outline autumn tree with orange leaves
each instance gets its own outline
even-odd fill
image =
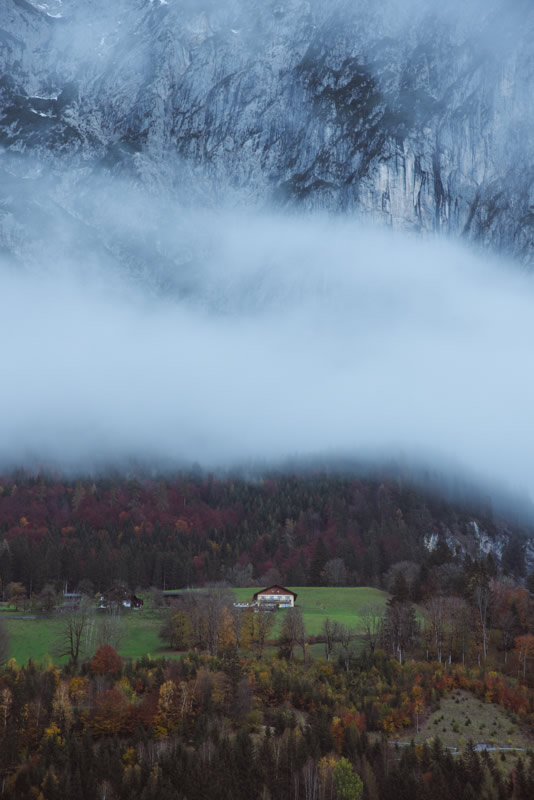
[[[524,635],[516,637],[514,650],[518,655],[519,663],[522,667],[523,677],[526,678],[527,661],[534,656],[534,635],[529,633]]]
[[[91,660],[90,665],[91,673],[99,675],[113,675],[120,672],[122,664],[122,659],[113,647],[109,645],[100,646]]]

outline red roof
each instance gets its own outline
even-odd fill
[[[252,596],[255,601],[260,594],[280,595],[292,595],[295,601],[297,597],[297,594],[286,588],[282,587],[278,585],[273,585],[257,592]]]

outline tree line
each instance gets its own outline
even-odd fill
[[[18,602],[35,598],[46,607],[46,595],[67,588],[74,589],[88,580],[99,593],[120,582],[133,592],[140,588],[175,589],[223,582],[232,586],[281,584],[293,586],[374,586],[387,589],[391,571],[400,562],[417,572],[412,583],[415,602],[434,592],[437,583],[444,592],[465,590],[472,559],[477,560],[480,534],[495,542],[499,559],[490,552],[486,559],[489,573],[502,569],[517,578],[528,578],[524,543],[531,530],[495,517],[489,509],[476,504],[462,506],[425,493],[402,481],[365,480],[331,475],[279,475],[256,481],[184,475],[156,480],[101,479],[72,482],[18,473],[16,477],[0,477],[0,594],[6,601],[10,586],[19,586]]]
[[[274,612],[264,607],[236,608],[231,590],[219,589],[180,593],[178,607],[168,610],[159,635],[173,649],[179,651],[198,650],[216,657],[220,652],[249,653],[260,659],[268,646],[275,646],[280,657],[291,660],[297,651],[303,661],[310,660],[310,645],[323,644],[325,660],[338,658],[346,670],[363,645],[371,654],[381,648],[401,664],[409,657],[446,664],[465,664],[491,665],[506,673],[521,673],[526,679],[534,661],[534,597],[526,588],[504,577],[491,578],[480,564],[463,595],[446,595],[439,591],[417,605],[413,603],[408,582],[401,570],[396,571],[389,598],[385,607],[379,604],[369,604],[358,610],[357,622],[353,626],[342,624],[334,618],[326,618],[318,635],[307,635],[300,607],[296,606],[281,612]],[[280,632],[273,636],[277,615],[281,615]]]

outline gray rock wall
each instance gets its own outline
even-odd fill
[[[23,0],[6,0],[0,7],[0,169],[4,174],[0,220],[2,244],[11,250],[32,198],[44,191],[37,182],[45,169],[53,175],[55,201],[71,214],[88,176],[103,172],[121,176],[150,191],[206,204],[227,202],[351,212],[399,228],[464,236],[510,253],[530,266],[534,256],[534,79],[534,7],[521,1],[463,4],[440,12],[438,4],[385,2],[377,12],[369,2],[337,0],[328,3],[305,0],[229,2],[161,0],[49,0],[48,6]],[[31,192],[21,186],[21,198],[5,187],[23,179],[33,182]]]

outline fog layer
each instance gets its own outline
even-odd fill
[[[438,456],[511,485],[534,486],[534,431],[531,421],[534,380],[531,368],[534,328],[532,279],[444,241],[425,242],[326,218],[195,214],[176,217],[176,226],[190,253],[189,273],[183,265],[172,283],[165,274],[160,286],[91,260],[47,263],[45,255],[39,269],[22,271],[4,262],[0,269],[0,317],[3,334],[0,439],[4,461],[20,463],[32,459],[68,465],[133,457],[220,465],[260,458],[277,460],[293,456],[403,452],[406,456]]]

